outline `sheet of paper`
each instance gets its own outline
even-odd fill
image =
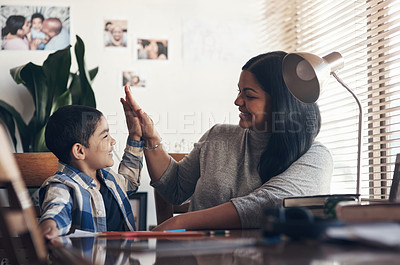
[[[68,235],[62,236],[65,237],[69,238],[80,237],[94,237],[98,235],[98,233],[96,232],[90,232],[82,230],[76,229],[74,233]]]
[[[326,233],[329,238],[336,239],[341,239],[357,241],[372,244],[374,244],[391,247],[400,247],[400,224],[396,223],[388,223],[384,222],[382,223],[372,223],[354,224],[348,225],[341,227],[332,227],[327,229]]]

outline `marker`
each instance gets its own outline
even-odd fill
[[[185,229],[176,229],[172,230],[166,230],[163,232],[183,232],[187,230]]]

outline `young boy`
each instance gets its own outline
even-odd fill
[[[31,30],[30,28],[31,38],[32,40],[37,39],[37,41],[41,44],[39,44],[37,49],[39,50],[43,50],[47,41],[46,34],[41,31],[43,22],[44,21],[44,17],[42,14],[38,13],[34,13],[31,17]]]
[[[123,158],[119,166],[118,175],[109,168],[114,164],[112,154],[115,141],[110,135],[108,123],[100,111],[90,107],[74,105],[61,107],[50,117],[46,127],[45,136],[46,145],[59,159],[58,171],[44,182],[39,192],[39,201],[42,215],[39,221],[41,231],[45,238],[49,239],[72,232],[76,229],[94,232],[136,230],[133,213],[127,195],[136,191],[140,183],[140,174],[143,164],[143,141],[140,141],[141,133],[139,122],[124,99],[120,99],[124,108],[129,134]]]

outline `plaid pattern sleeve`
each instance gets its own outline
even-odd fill
[[[128,195],[132,193],[136,192],[140,184],[141,172],[143,165],[143,151],[144,141],[135,141],[129,138],[128,137],[126,148],[125,148],[123,157],[118,169],[119,177],[117,181],[121,187]]]
[[[39,222],[49,219],[53,219],[57,223],[57,227],[62,235],[66,234],[77,229],[93,232],[97,232],[106,231],[106,213],[102,197],[100,193],[96,188],[96,182],[92,178],[59,161],[58,171],[55,175],[47,179],[43,184],[39,191],[39,202],[41,210],[41,217]]]

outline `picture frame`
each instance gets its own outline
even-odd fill
[[[22,51],[26,50],[33,51],[47,50],[52,51],[64,49],[71,44],[71,22],[70,7],[66,5],[65,6],[53,5],[18,5],[12,4],[6,5],[2,4],[0,7],[0,27],[5,35],[0,41],[2,51],[12,50],[13,51],[18,50]],[[16,29],[20,29],[23,35],[17,35],[13,33]],[[25,25],[23,22],[25,19]]]
[[[131,88],[145,88],[146,86],[146,79],[142,74],[137,71],[131,70],[125,70],[121,72],[121,81],[122,83],[120,84],[123,88],[129,81]]]
[[[150,38],[138,37],[135,44],[136,46],[136,57],[138,61],[167,61],[170,59],[169,50],[169,45],[170,43],[168,38]]]
[[[103,33],[104,35],[103,40],[103,44],[105,48],[110,49],[116,49],[127,48],[129,45],[129,32],[128,19],[120,18],[105,18],[103,21]]]
[[[135,223],[137,231],[146,231],[147,229],[147,192],[137,192],[128,196],[130,201],[133,213],[134,213]]]

